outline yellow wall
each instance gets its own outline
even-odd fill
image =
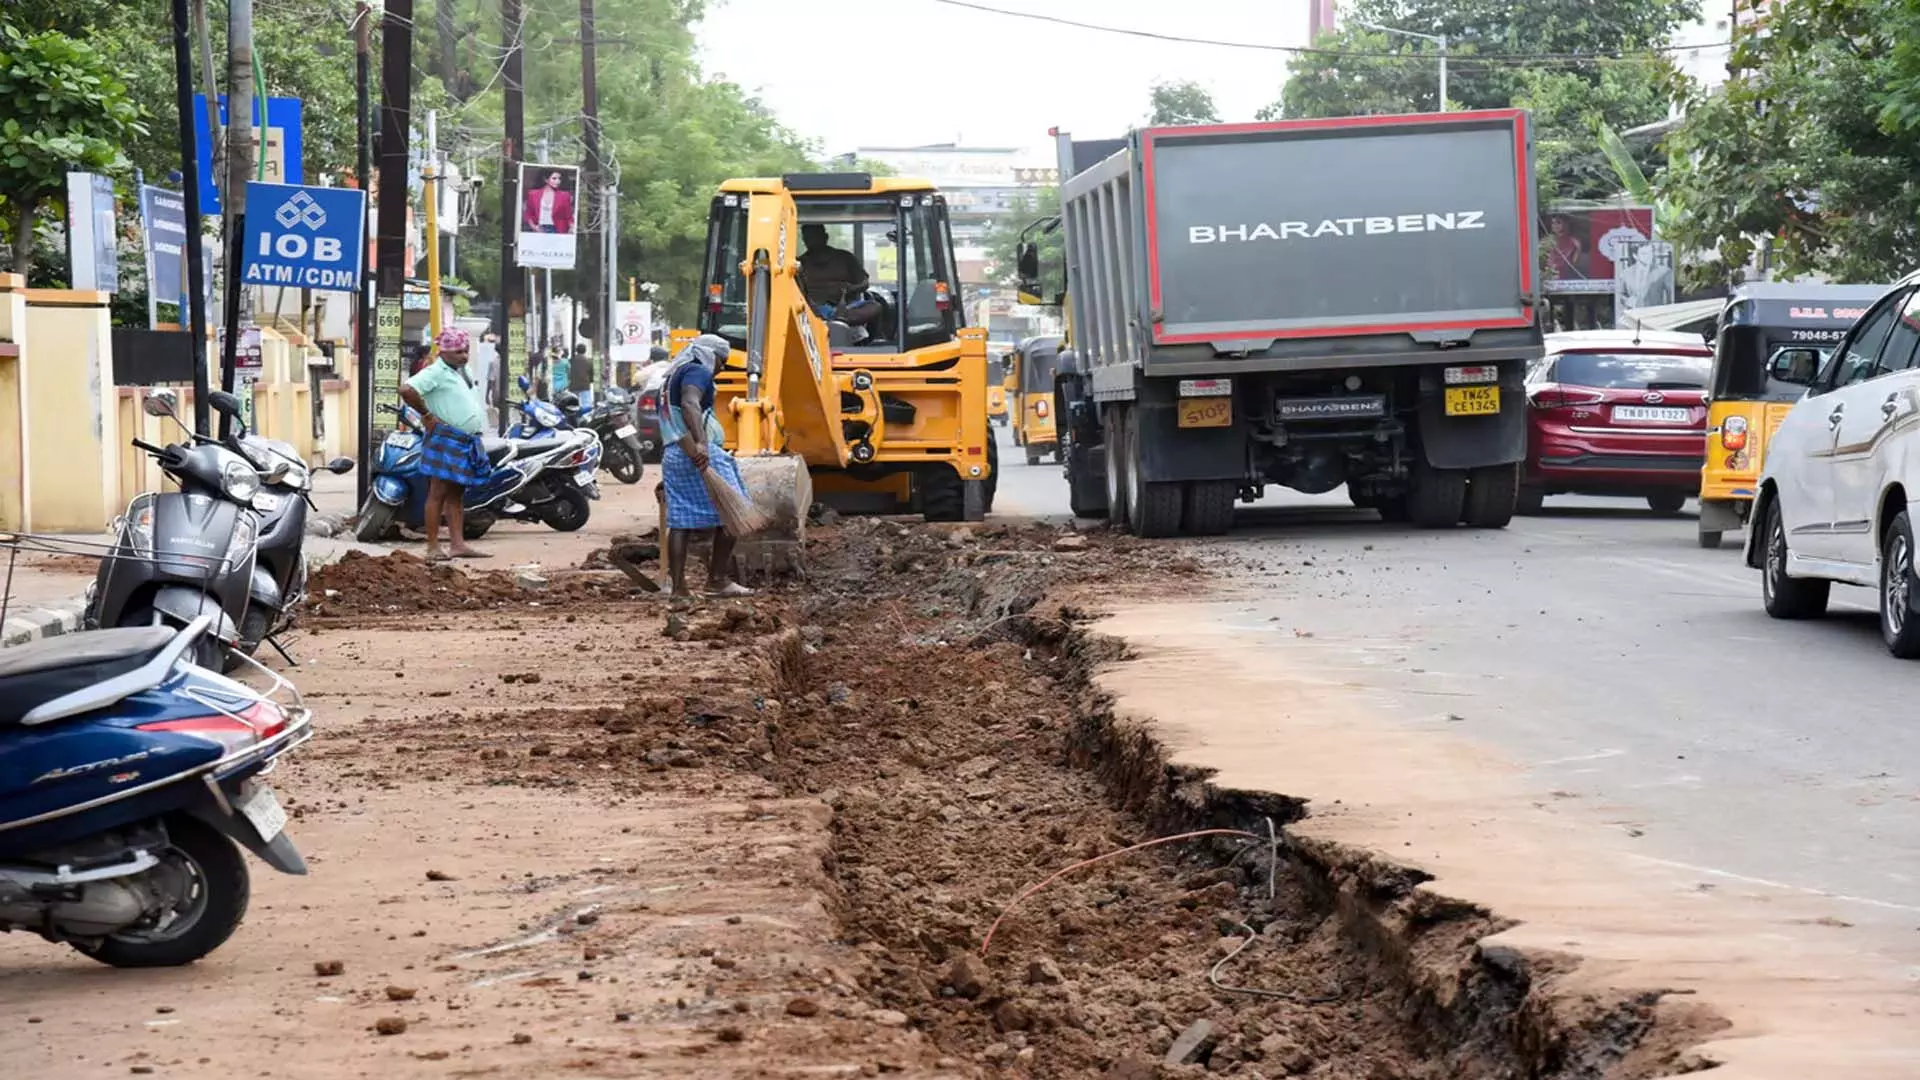
[[[22,351],[21,363],[26,391],[23,415],[25,458],[30,473],[25,500],[25,527],[38,532],[99,532],[119,510],[118,410],[111,389],[112,370],[108,294],[70,290],[26,290],[26,322],[30,346]]]

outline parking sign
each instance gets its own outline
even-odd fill
[[[244,284],[349,292],[356,290],[362,266],[365,235],[365,197],[360,190],[249,182],[248,187],[243,269]]]

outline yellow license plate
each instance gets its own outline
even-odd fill
[[[1500,412],[1500,387],[1492,385],[1485,386],[1451,387],[1445,389],[1444,404],[1445,414],[1449,416],[1494,415]]]
[[[1233,411],[1232,397],[1223,396],[1212,397],[1180,398],[1178,404],[1178,427],[1184,428],[1231,427]]]

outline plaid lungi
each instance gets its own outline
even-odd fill
[[[723,524],[699,470],[676,443],[670,443],[663,452],[661,472],[666,494],[668,529],[694,531],[718,528]],[[720,446],[709,445],[708,449],[714,471],[744,495],[746,490],[735,460]]]
[[[470,434],[443,423],[428,433],[422,445],[420,471],[422,475],[465,487],[476,486],[485,480],[492,470],[480,436]]]

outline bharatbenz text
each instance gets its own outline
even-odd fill
[[[1188,242],[1193,245],[1264,240],[1316,239],[1324,237],[1346,237],[1439,231],[1462,231],[1486,229],[1486,212],[1481,210],[1454,211],[1324,219],[1316,223],[1305,221],[1284,221],[1275,226],[1269,223],[1245,224],[1196,225],[1188,227]]]

